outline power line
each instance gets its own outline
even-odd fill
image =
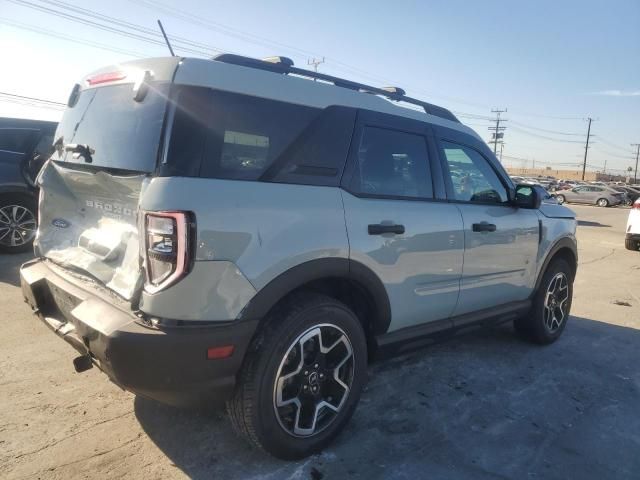
[[[103,44],[84,39],[63,34],[53,31],[45,29],[41,27],[27,24],[21,22],[17,22],[0,17],[0,23],[7,25],[11,27],[29,31],[54,38],[60,39],[78,44],[92,47],[126,55],[129,56],[139,58],[143,58],[148,55]]]
[[[520,126],[526,128],[547,133],[562,135],[571,136],[584,136],[584,134],[576,133],[571,133],[554,130],[543,129],[512,120],[511,121],[512,123]]]
[[[160,34],[140,25],[130,24],[130,29],[151,35],[156,38],[153,38],[140,33],[135,33],[100,23],[84,18],[23,0],[7,0],[13,3],[61,18],[77,23],[80,23],[85,25],[145,42],[157,45],[165,46],[165,42],[159,39]],[[207,57],[212,53],[182,45],[181,44],[180,49],[186,52]],[[117,22],[110,19],[105,16],[104,22],[113,24]],[[175,43],[184,43],[183,41],[172,38]],[[124,24],[130,22],[120,22]]]
[[[531,132],[528,131],[520,127],[514,126],[510,126],[515,130],[526,135],[550,141],[566,143],[584,143],[578,140],[573,140],[559,139]]]
[[[582,179],[583,181],[585,177],[585,173],[587,162],[587,157],[589,145],[590,135],[590,130],[592,121],[592,117],[588,117],[588,129],[586,139],[584,158],[584,161],[582,171]]]
[[[501,144],[504,137],[504,132],[507,128],[499,125],[501,121],[506,121],[506,119],[501,119],[501,113],[507,112],[506,107],[504,110],[496,109],[492,109],[491,112],[496,114],[495,121],[496,122],[495,127],[488,127],[488,130],[493,131],[492,135],[493,137],[494,151],[494,155],[497,155],[497,146],[499,142],[499,139]]]
[[[59,106],[66,107],[65,103],[48,100],[38,98],[34,97],[20,95],[4,92],[0,92],[0,96],[10,97],[18,100],[35,102],[47,104],[54,106]]]
[[[307,60],[307,65],[311,66],[312,65],[316,74],[318,71],[318,66],[323,63],[325,63],[325,57],[320,58],[316,59],[315,57],[312,58]],[[314,81],[316,80],[314,77]]]
[[[637,182],[638,166],[638,162],[640,155],[640,144],[635,143],[637,144],[631,144],[632,148],[634,146],[637,148],[636,153],[635,167],[634,178],[634,184],[638,183]]]
[[[140,31],[158,38],[164,39],[161,34],[157,30],[106,15],[89,9],[76,6],[60,0],[38,0],[42,3],[46,3],[52,5],[99,20],[115,24],[122,27],[131,29],[137,32]],[[217,52],[222,52],[222,50],[216,47],[199,42],[194,41],[187,38],[175,35],[168,35],[169,39],[174,41],[174,43],[183,43],[190,46],[207,50],[211,50]]]

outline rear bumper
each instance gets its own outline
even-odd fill
[[[630,240],[639,241],[640,243],[640,233],[627,233],[625,237],[626,240]]]
[[[144,325],[131,309],[129,305],[88,282],[76,278],[42,260],[36,260],[22,265],[20,276],[23,294],[26,301],[43,322],[82,355],[87,356],[114,382],[125,389],[167,404],[179,406],[217,404],[227,399],[233,390],[236,376],[258,321],[226,322],[222,325],[208,326],[180,326],[161,329]],[[207,348],[233,344],[234,350],[229,358],[207,360]]]

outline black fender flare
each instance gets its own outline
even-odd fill
[[[370,268],[359,262],[345,258],[321,258],[302,263],[291,268],[282,273],[269,282],[264,288],[260,289],[239,314],[237,320],[261,320],[284,297],[295,290],[313,281],[334,278],[347,279],[364,289],[367,296],[372,303],[371,310],[373,317],[371,321],[372,332],[376,335],[387,333],[391,319],[391,310],[387,291],[379,278]]]
[[[533,291],[533,296],[539,287],[543,277],[551,261],[558,252],[563,249],[568,249],[572,254],[575,260],[575,264],[571,266],[574,272],[574,278],[577,271],[578,261],[577,245],[575,239],[571,237],[563,237],[557,240],[549,250],[543,262],[542,267],[538,273]]]

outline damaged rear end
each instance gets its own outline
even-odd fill
[[[143,268],[138,210],[141,193],[156,170],[171,82],[178,60],[173,58],[135,62],[105,69],[90,75],[74,88],[69,99],[69,104],[56,133],[53,154],[40,173],[39,228],[35,244],[36,255],[67,269],[88,277],[129,302],[134,301],[143,284]]]
[[[97,365],[116,383],[129,390],[174,405],[200,403],[216,390],[227,390],[232,388],[241,356],[209,363],[205,354],[212,345],[229,343],[238,336],[250,338],[250,325],[244,324],[214,331],[197,325],[187,328],[159,328],[140,310],[144,295],[148,303],[162,301],[175,303],[182,295],[165,291],[188,274],[193,265],[192,251],[195,238],[195,217],[192,212],[161,209],[141,210],[145,192],[157,176],[173,114],[171,97],[174,77],[182,59],[174,57],[139,61],[105,68],[88,76],[73,88],[64,116],[55,134],[54,151],[39,173],[39,227],[34,247],[37,258],[21,267],[21,282],[25,298],[44,323],[80,353],[74,362],[77,372]]]

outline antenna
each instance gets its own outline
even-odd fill
[[[158,18],[157,22],[158,24],[165,41],[171,54],[171,56],[175,56],[175,54],[169,41],[162,24],[160,20]]]

